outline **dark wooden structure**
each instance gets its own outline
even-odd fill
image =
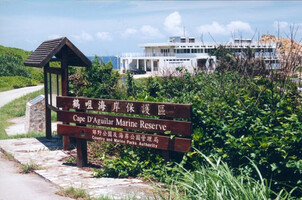
[[[57,106],[65,109],[57,112],[58,121],[63,121],[66,124],[58,124],[58,134],[77,138],[77,166],[80,167],[87,165],[87,139],[92,139],[97,140],[151,148],[160,149],[167,153],[168,151],[185,152],[191,151],[191,122],[187,120],[191,119],[191,105],[181,104],[163,103],[128,101],[101,99],[74,97],[57,96]],[[180,118],[184,119],[187,121],[179,121]],[[73,111],[66,111],[66,109],[72,109]],[[67,125],[66,123],[71,123],[74,125]],[[175,121],[173,118],[177,118]]]
[[[65,37],[55,39],[45,41],[25,60],[24,64],[27,66],[43,68],[44,72],[44,85],[46,113],[46,137],[51,139],[51,110],[57,111],[56,100],[54,97],[61,95],[68,96],[68,66],[90,67],[92,63],[80,50]],[[64,136],[64,149],[69,149],[69,138]],[[60,62],[60,67],[51,67],[49,62]]]

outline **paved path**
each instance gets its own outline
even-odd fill
[[[35,173],[58,186],[64,188],[71,186],[85,189],[92,197],[109,196],[115,199],[128,199],[135,195],[136,199],[152,199],[153,195],[155,191],[151,184],[144,183],[142,180],[136,179],[95,178],[93,177],[92,172],[87,169],[77,168],[76,166],[67,164],[63,160],[69,155],[60,149],[62,148],[62,140],[58,136],[51,139],[41,138],[29,138],[6,140],[0,140],[0,150],[12,154],[17,161],[23,164],[25,164],[31,161],[42,167],[42,170],[35,170]],[[2,200],[1,195],[4,185],[0,182],[0,200]],[[0,168],[0,173],[2,173],[2,169]],[[31,199],[37,199],[36,197]],[[0,180],[2,179],[0,175]]]
[[[8,200],[12,199],[17,200],[31,200],[35,199],[44,200],[54,200],[52,199],[61,200],[71,200],[70,198],[62,197],[54,193],[60,189],[48,181],[47,182],[36,174],[19,174],[19,169],[16,163],[12,161],[7,160],[2,152],[0,152],[0,200]]]
[[[20,97],[32,92],[39,90],[45,86],[42,85],[37,85],[39,86],[34,86],[22,88],[11,90],[3,92],[0,92],[0,107],[1,107],[13,100]]]

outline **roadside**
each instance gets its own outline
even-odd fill
[[[20,174],[18,166],[14,161],[9,161],[0,150],[0,200],[6,200],[10,199],[19,200],[30,200],[34,199],[45,200],[54,200],[52,199],[61,200],[70,200],[70,198],[60,196],[55,194],[59,189],[59,188],[35,174]]]
[[[40,90],[41,89],[45,86],[41,85],[38,85],[38,86],[27,87],[11,90],[3,92],[0,92],[0,107],[1,107],[13,100],[29,93]]]
[[[40,95],[43,88],[39,90],[38,91],[39,87],[34,87],[36,88],[28,87],[30,88],[25,88],[24,87],[25,91],[15,90],[0,93],[0,102],[2,105],[5,104],[4,106],[0,107],[0,138],[7,138],[7,133],[6,135],[5,129],[9,126],[14,122],[10,122],[9,120],[17,117],[24,116],[26,111],[26,103],[31,100]],[[38,90],[33,92],[32,91],[32,90]],[[17,97],[14,100],[13,97]],[[39,86],[42,87],[44,86]],[[27,93],[29,94],[24,94]]]
[[[62,146],[62,141],[60,137],[56,136],[51,139],[47,139],[43,137],[39,138],[27,138],[4,140],[0,140],[0,151],[2,151],[13,156],[16,161],[22,164],[28,164],[29,162],[37,164],[41,169],[33,171],[38,175],[49,181],[59,187],[64,188],[72,187],[85,189],[91,196],[97,198],[101,196],[106,196],[115,199],[133,199],[130,197],[135,197],[135,199],[152,199],[154,191],[152,185],[146,183],[141,180],[133,178],[129,179],[103,178],[93,178],[93,170],[90,168],[79,168],[74,165],[64,161],[69,155],[65,152],[61,150]],[[30,183],[23,183],[22,185],[16,184],[16,188],[13,184],[9,187],[13,187],[10,191],[10,193],[17,188],[27,187],[34,190],[34,188],[31,188]],[[0,197],[2,197],[2,190],[6,189],[6,184],[2,182],[2,174],[0,177]],[[7,173],[1,168],[0,174]],[[17,198],[3,198],[6,199],[19,199]],[[31,199],[42,199],[40,198],[28,198]],[[32,187],[36,187],[34,183]],[[58,198],[50,198],[54,200]]]

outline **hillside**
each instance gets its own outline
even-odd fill
[[[14,88],[24,87],[34,85],[43,82],[43,73],[42,69],[24,66],[24,61],[28,58],[31,53],[30,51],[26,51],[22,49],[9,47],[5,47],[0,44],[0,91],[10,90]]]
[[[30,57],[28,56],[32,53],[30,51],[26,51],[22,49],[10,47],[7,47],[0,45],[0,55],[5,55],[16,56],[21,57],[23,62],[24,62],[27,57]]]

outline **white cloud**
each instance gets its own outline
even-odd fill
[[[54,39],[64,37],[58,34],[51,34],[53,35],[49,35],[48,38],[49,39]]]
[[[226,25],[222,25],[215,21],[211,23],[213,24],[203,25],[197,27],[197,31],[200,33],[206,33],[208,32],[215,35],[226,35],[231,33],[232,32],[240,31],[241,32],[252,32],[252,28],[251,27],[248,23],[240,21],[233,21]]]
[[[137,33],[137,29],[132,28],[127,28],[122,34],[121,33],[122,37],[127,37],[131,35],[135,35],[133,34]]]
[[[71,38],[72,36],[75,40],[82,41],[92,41],[93,39],[93,37],[91,35],[84,31],[81,31],[83,32],[79,35],[71,35]]]
[[[181,35],[182,33],[181,23],[182,23],[181,15],[176,11],[172,13],[165,18],[164,25],[166,31],[171,34],[177,35]]]
[[[224,34],[225,32],[225,28],[221,25],[218,23],[214,21],[212,24],[208,25],[202,25],[197,28],[198,32],[203,33],[205,33],[210,32],[212,34]]]
[[[279,29],[277,28],[281,29],[284,29],[288,27],[289,25],[289,23],[284,21],[274,21],[274,25],[275,29]]]
[[[105,40],[109,41],[113,39],[109,32],[98,32],[97,34],[96,32],[96,37],[101,40]]]
[[[240,21],[234,21],[230,22],[230,23],[226,25],[226,28],[227,32],[241,31],[248,32],[252,32],[252,28],[251,27],[248,23]]]
[[[139,30],[142,35],[143,38],[159,38],[163,37],[163,36],[158,29],[153,27],[149,25],[144,25],[139,29],[141,30]]]

